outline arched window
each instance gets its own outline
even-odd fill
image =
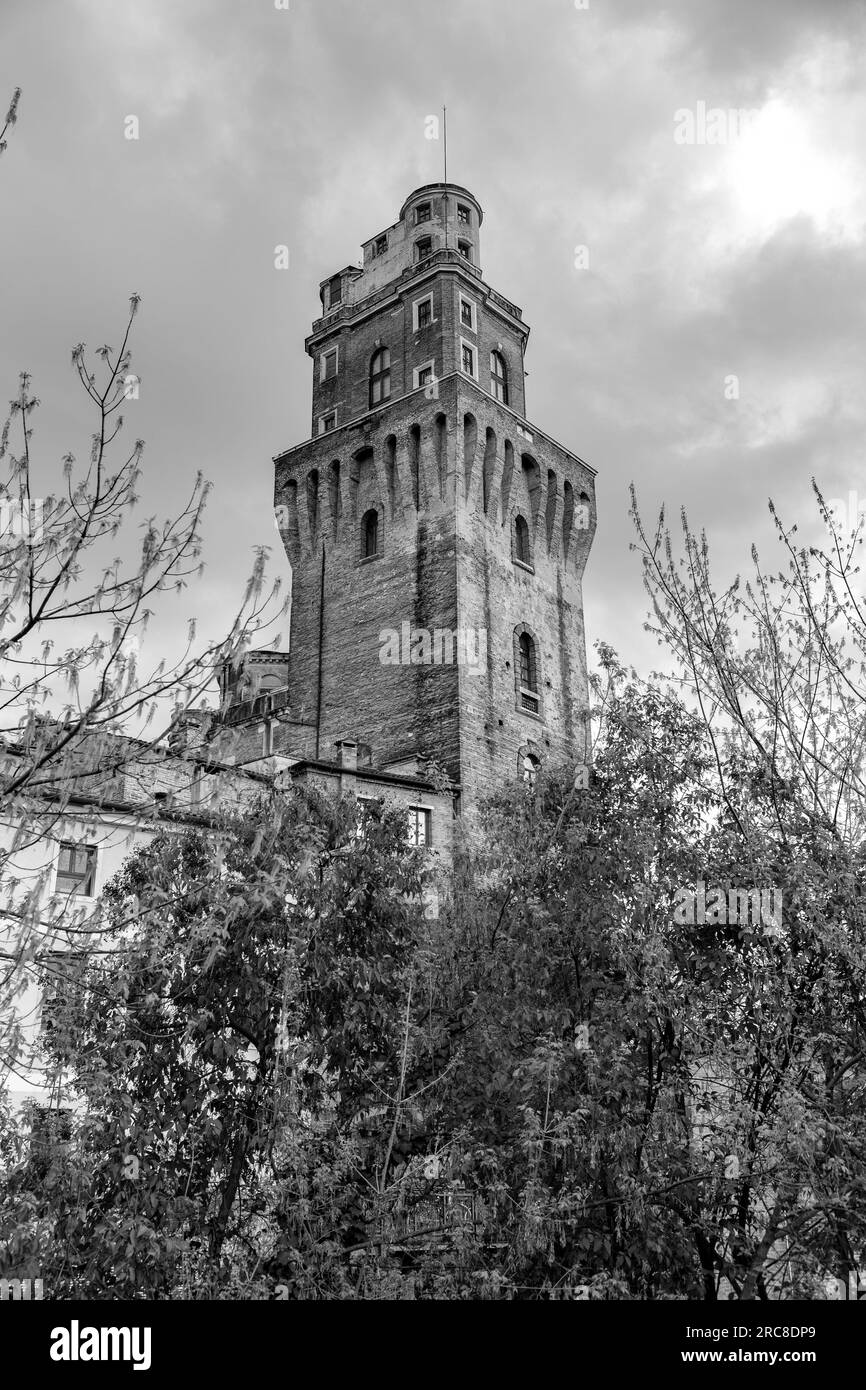
[[[369,403],[371,408],[380,403],[389,399],[391,391],[390,352],[388,347],[377,349],[372,358],[370,366],[370,380]]]
[[[259,677],[258,682],[258,694],[264,694],[279,689],[283,688],[283,679],[277,674],[266,674]]]
[[[537,693],[537,679],[535,645],[529,634],[524,632],[520,635],[519,642],[520,672],[521,689],[533,693]]]
[[[514,631],[514,670],[516,701],[517,708],[522,712],[537,715],[541,714],[541,697],[539,689],[538,651],[536,640],[526,625],[520,624]]]
[[[518,762],[518,771],[528,791],[534,790],[541,764],[539,758],[533,753],[522,750]]]
[[[528,523],[524,517],[518,514],[515,520],[515,559],[528,566],[531,564],[531,555]]]
[[[370,509],[365,514],[362,521],[362,558],[370,558],[378,554],[378,513],[376,509]]]
[[[491,392],[497,400],[507,405],[509,401],[507,371],[506,363],[502,354],[495,350],[490,353],[491,387]]]

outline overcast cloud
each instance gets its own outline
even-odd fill
[[[67,448],[86,458],[90,420],[69,362],[72,343],[118,343],[130,292],[143,296],[133,347],[142,396],[127,409],[129,434],[146,439],[142,516],[179,508],[199,467],[216,485],[206,523],[205,578],[165,610],[150,642],[170,644],[193,612],[213,638],[237,602],[256,544],[273,544],[273,569],[288,575],[272,524],[273,454],[309,436],[311,365],[303,350],[322,277],[359,257],[361,241],[393,222],[409,190],[441,176],[441,145],[424,137],[425,116],[449,105],[449,176],[473,190],[483,206],[482,264],[485,280],[521,306],[532,331],[527,360],[527,417],[598,469],[598,533],[584,583],[588,636],[613,642],[624,658],[647,670],[659,653],[642,629],[646,606],[627,513],[630,480],[649,519],[663,501],[707,529],[722,578],[747,567],[751,540],[778,562],[765,502],[771,494],[786,519],[814,528],[809,479],[815,473],[828,496],[866,495],[864,436],[866,69],[863,4],[844,0],[677,0],[664,6],[625,0],[478,0],[291,0],[288,12],[265,0],[1,0],[0,104],[22,86],[19,121],[0,164],[0,388],[11,398],[20,367],[31,371],[40,400],[36,453],[49,474]],[[705,107],[758,112],[747,134],[724,145],[675,143],[675,112]],[[274,246],[290,246],[290,270],[274,269]],[[124,139],[124,119],[138,116],[140,139]],[[575,246],[588,247],[589,268],[575,268]],[[730,376],[738,377],[739,399],[725,398]]]

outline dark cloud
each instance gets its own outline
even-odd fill
[[[840,0],[685,0],[653,7],[640,0],[595,0],[582,12],[567,0],[470,0],[433,6],[413,0],[292,0],[289,12],[227,0],[86,0],[45,8],[6,0],[0,95],[22,85],[20,121],[0,168],[3,203],[0,381],[10,396],[19,366],[33,370],[43,402],[36,451],[50,469],[69,446],[86,455],[88,426],[67,362],[72,342],[113,340],[133,289],[144,297],[134,346],[143,389],[129,428],[147,439],[142,515],[179,506],[197,467],[214,480],[204,578],[155,629],[154,643],[173,640],[191,608],[214,636],[239,593],[256,544],[278,540],[271,524],[272,454],[308,436],[311,367],[303,349],[321,277],[357,257],[361,241],[392,221],[409,189],[441,174],[442,144],[424,139],[424,117],[449,105],[449,174],[474,190],[486,208],[482,251],[486,279],[522,306],[533,331],[527,363],[528,416],[599,469],[599,533],[584,585],[590,637],[611,639],[637,665],[656,658],[640,629],[645,605],[627,517],[627,484],[634,478],[648,513],[664,500],[707,526],[723,572],[744,567],[752,535],[772,547],[765,498],[778,495],[792,517],[808,514],[810,473],[818,472],[838,496],[866,483],[860,464],[863,360],[863,5]],[[793,135],[753,166],[739,167],[726,150],[675,146],[673,113],[701,101],[723,107],[762,107],[770,99],[794,117]],[[290,246],[291,270],[274,271],[274,245]],[[140,116],[141,140],[123,139],[124,117]],[[575,245],[589,246],[590,269],[574,269]],[[740,378],[739,400],[724,398],[728,375]],[[794,165],[774,192],[782,159]]]

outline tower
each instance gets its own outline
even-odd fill
[[[296,753],[308,759],[330,760],[341,741],[352,738],[369,747],[372,765],[399,773],[431,757],[446,768],[465,806],[544,761],[582,763],[588,758],[587,686],[581,579],[595,527],[594,471],[526,419],[523,362],[529,332],[519,308],[484,282],[480,259],[481,206],[467,188],[444,182],[419,187],[407,198],[395,223],[363,244],[363,267],[348,266],[320,283],[321,312],[305,344],[313,365],[311,439],[275,457],[275,503],[293,580],[287,695]]]

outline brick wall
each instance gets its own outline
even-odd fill
[[[292,716],[307,728],[298,746],[313,756],[319,701],[320,607],[322,600],[320,757],[331,758],[336,740],[351,736],[371,746],[373,762],[380,766],[412,752],[433,754],[472,800],[517,774],[518,750],[532,742],[546,758],[583,760],[587,694],[581,580],[595,525],[594,477],[585,464],[459,375],[441,381],[432,400],[421,390],[365,419],[302,446],[277,459],[275,503],[284,509],[283,537],[294,575],[288,697]],[[382,631],[410,629],[485,629],[487,656],[479,672],[453,664],[382,665]],[[538,719],[516,708],[513,629],[521,623],[532,632],[538,645],[541,706]],[[512,525],[519,510],[530,525],[533,573],[513,564]],[[372,561],[361,558],[361,520],[370,507],[378,511],[382,554]],[[574,521],[583,496],[586,526]],[[319,477],[314,497],[307,482],[311,473]]]

